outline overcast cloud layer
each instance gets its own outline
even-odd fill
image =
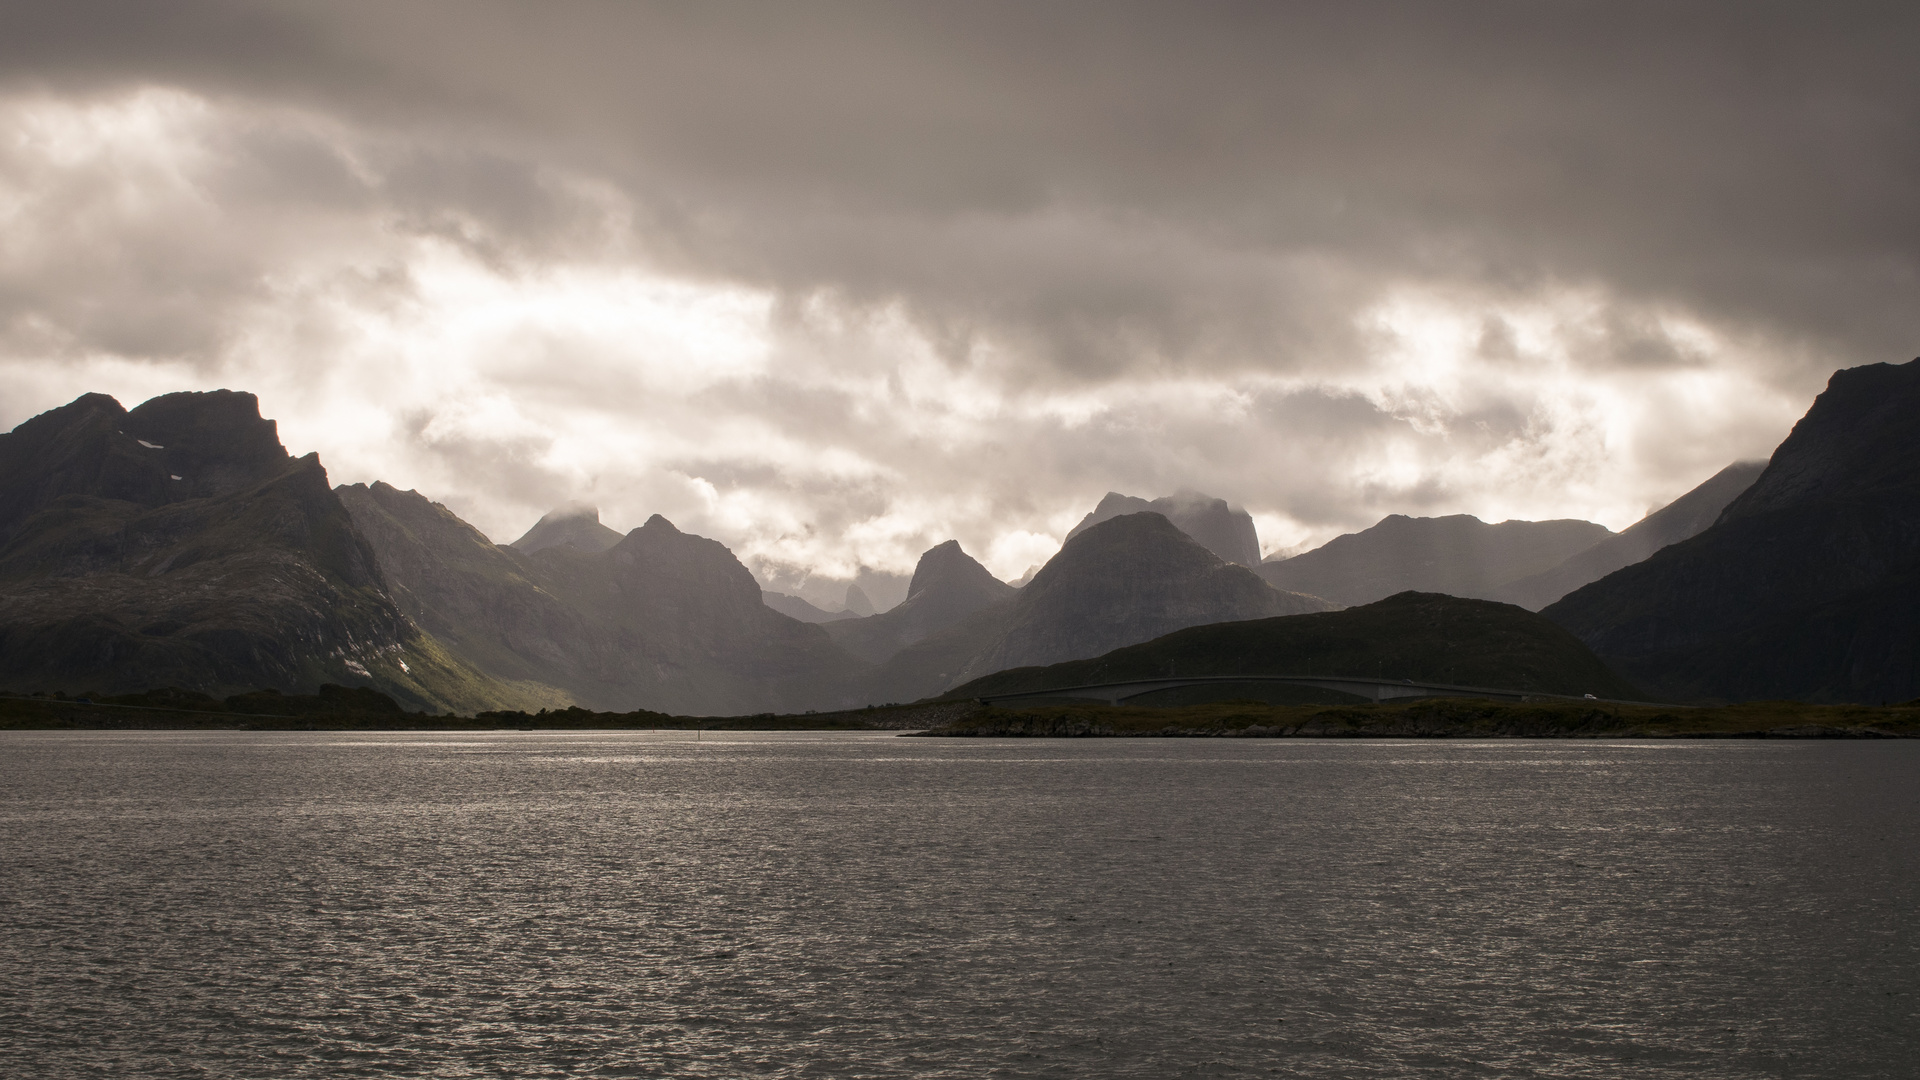
[[[225,386],[257,392],[294,452],[318,450],[337,483],[381,479],[428,493],[504,542],[554,504],[586,499],[622,530],[656,512],[728,544],[771,585],[827,598],[861,566],[901,573],[930,545],[953,536],[1005,578],[1046,557],[1107,489],[1153,497],[1191,486],[1247,506],[1269,551],[1319,541],[1394,513],[1589,518],[1619,529],[1735,459],[1767,455],[1836,367],[1908,359],[1920,350],[1920,20],[1902,5],[1518,3],[1425,5],[1041,4],[309,4],[10,4],[0,19],[0,426],[98,389],[132,404],[158,392]]]

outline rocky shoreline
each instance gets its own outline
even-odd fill
[[[978,706],[966,717],[918,733],[930,737],[1003,737],[1080,738],[1131,737],[1222,738],[1662,738],[1883,739],[1920,738],[1920,703],[1878,708],[1775,702],[1689,708],[1558,703],[1510,703],[1464,699],[1437,699],[1406,704],[1321,707],[1245,703],[1162,709],[1069,705],[1016,709]]]

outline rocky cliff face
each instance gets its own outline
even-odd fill
[[[1225,562],[1156,512],[1111,518],[1071,538],[1023,590],[978,610],[950,628],[902,650],[867,677],[866,695],[876,701],[912,701],[997,670],[1089,657],[1191,626],[1325,610],[1334,606],[1317,598],[1274,590],[1248,569]]]
[[[169,685],[218,694],[261,688],[307,693],[323,682],[374,686],[416,707],[457,707],[483,702],[494,688],[476,673],[451,660],[393,605],[373,553],[332,491],[317,456],[290,459],[251,395],[222,392],[159,397],[127,413],[112,398],[90,394],[0,436],[0,683],[16,689],[130,691]]]
[[[1577,520],[1511,521],[1491,525],[1467,514],[1425,519],[1393,514],[1367,530],[1335,538],[1322,547],[1285,560],[1261,564],[1259,574],[1275,587],[1320,596],[1344,605],[1366,604],[1405,591],[1433,592],[1462,597],[1494,599],[1505,583],[1545,571],[1614,534],[1599,524]]]
[[[1232,508],[1223,500],[1193,491],[1183,491],[1171,496],[1150,500],[1109,492],[1094,510],[1067,534],[1066,540],[1070,541],[1092,526],[1119,516],[1148,512],[1161,514],[1180,530],[1225,561],[1249,567],[1258,566],[1260,559],[1257,533],[1249,513]]]
[[[1582,586],[1646,558],[1662,548],[1699,534],[1712,525],[1735,498],[1751,486],[1767,464],[1764,460],[1731,464],[1691,491],[1618,534],[1610,536],[1577,553],[1550,570],[1507,583],[1494,590],[1498,599],[1536,611]]]
[[[987,569],[962,551],[958,542],[950,540],[923,553],[911,580],[906,600],[886,612],[860,619],[830,624],[828,631],[841,647],[868,663],[880,663],[903,649],[957,624],[980,609],[1011,597],[1017,590],[993,577]]]
[[[1648,690],[1674,695],[1740,700],[1770,698],[1879,703],[1920,697],[1920,437],[1911,418],[1920,414],[1920,361],[1901,365],[1876,365],[1839,371],[1749,489],[1732,501],[1711,528],[1576,591],[1543,611]]]

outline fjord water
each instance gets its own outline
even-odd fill
[[[942,741],[866,734],[512,733],[461,734],[12,732],[0,736],[0,1074],[25,1077],[504,1076],[1175,1076],[1912,1077],[1920,1067],[1920,744],[1813,742],[1307,742],[1240,740]]]

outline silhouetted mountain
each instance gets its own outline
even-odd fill
[[[412,706],[468,708],[515,698],[500,685],[453,659],[395,608],[370,548],[331,489],[317,455],[290,459],[250,393],[166,394],[127,412],[111,397],[89,394],[0,436],[0,683],[13,688],[130,691],[168,685],[214,694],[257,689],[309,692],[323,683],[370,684]]]
[[[1192,538],[1227,562],[1255,568],[1260,562],[1258,538],[1251,517],[1243,510],[1233,509],[1223,500],[1193,491],[1184,491],[1151,501],[1110,491],[1089,514],[1066,535],[1069,541],[1093,525],[1121,516],[1145,512],[1159,513]]]
[[[1490,525],[1466,514],[1429,519],[1392,515],[1365,531],[1338,537],[1323,546],[1285,560],[1261,564],[1259,574],[1277,588],[1313,594],[1344,605],[1366,604],[1408,590],[1475,598],[1494,598],[1503,584],[1545,571],[1614,534],[1601,525],[1580,520],[1510,521]]]
[[[1498,599],[1536,611],[1580,587],[1618,569],[1643,560],[1661,548],[1693,536],[1710,527],[1729,503],[1753,484],[1767,464],[1764,460],[1731,464],[1689,492],[1616,535],[1610,536],[1568,558],[1553,569],[1513,581],[1495,590]]]
[[[830,611],[817,607],[800,597],[778,592],[763,590],[762,595],[763,602],[770,608],[802,622],[821,624],[859,618],[854,613],[847,611]]]
[[[1318,598],[1274,590],[1249,569],[1226,563],[1157,513],[1141,513],[1110,519],[1073,536],[1023,590],[979,610],[952,627],[900,651],[867,678],[867,698],[874,701],[913,701],[993,671],[1091,656],[1188,626],[1321,610],[1333,606]]]
[[[524,693],[552,695],[595,708],[713,714],[805,709],[833,701],[859,666],[816,628],[765,607],[758,584],[722,544],[682,533],[658,515],[605,551],[589,552],[561,542],[528,554],[492,544],[452,513],[416,494],[380,484],[341,492],[363,527],[397,593],[464,658],[521,686]]]
[[[851,584],[847,586],[845,597],[845,610],[859,617],[866,617],[875,614],[874,606],[865,593],[857,584]]]
[[[1905,701],[1920,695],[1920,430],[1920,361],[1901,365],[1875,365],[1838,371],[1750,488],[1732,501],[1711,528],[1572,593],[1541,613],[1568,628],[1630,678],[1663,693],[1738,700],[1788,698],[1816,701]]]
[[[610,549],[621,540],[622,534],[600,523],[597,509],[592,507],[570,506],[554,510],[545,515],[525,534],[508,545],[526,556],[551,547],[563,546],[587,553],[596,553]]]
[[[1367,605],[1343,610],[1193,627],[1089,659],[998,672],[954,688],[949,696],[962,698],[1176,675],[1283,675],[1306,674],[1371,676],[1618,699],[1639,699],[1643,693],[1611,670],[1570,633],[1546,619],[1511,605],[1438,594],[1407,592]]]
[[[833,624],[827,628],[834,640],[854,656],[871,663],[880,663],[904,648],[955,625],[978,610],[1014,595],[1015,589],[993,577],[987,569],[962,551],[957,541],[950,540],[923,553],[910,583],[907,599],[888,611],[861,619]]]
[[[582,656],[605,693],[617,693],[624,699],[617,707],[694,714],[719,714],[812,708],[835,698],[859,666],[831,642],[822,627],[798,622],[765,606],[758,583],[723,544],[681,532],[657,514],[607,552],[592,556],[556,547],[537,553],[532,560],[550,591],[598,622],[602,634]]]

